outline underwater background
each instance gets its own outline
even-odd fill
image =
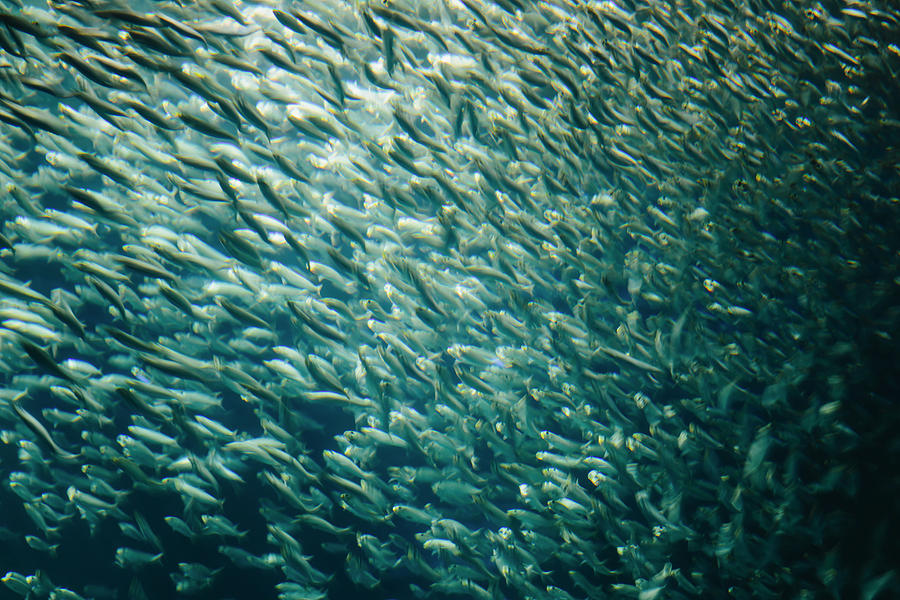
[[[0,598],[404,599],[409,598],[891,598],[900,579],[892,556],[900,555],[897,337],[900,318],[900,115],[900,12],[894,2],[457,0],[362,2],[81,2],[3,2],[0,12],[0,585]]]

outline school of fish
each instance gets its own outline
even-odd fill
[[[900,484],[863,456],[896,463],[896,335],[900,328],[900,9],[890,0],[511,0],[105,1],[5,1],[0,11],[0,593],[26,599],[199,598],[444,598],[553,600],[615,598],[880,598],[900,582],[890,557],[900,532],[890,516]]]

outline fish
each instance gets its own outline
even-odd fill
[[[115,564],[121,568],[136,569],[144,567],[149,564],[159,561],[162,557],[163,553],[152,554],[131,548],[127,547],[118,547],[115,553]]]
[[[56,443],[47,428],[30,413],[20,406],[20,401],[28,392],[22,392],[9,400],[9,405],[26,426],[48,447],[52,450],[54,455],[61,460],[70,462],[78,460],[79,455],[65,450]]]
[[[27,519],[1,523],[10,556],[25,555],[1,581],[18,595],[55,598],[147,596],[169,595],[302,598],[349,597],[595,598],[616,593],[638,597],[781,597],[787,589],[811,596],[878,596],[893,578],[888,480],[872,476],[894,461],[891,370],[896,335],[898,123],[895,95],[900,14],[890,2],[807,5],[746,0],[711,3],[476,0],[445,2],[159,3],[146,12],[117,1],[40,4],[21,0],[0,11],[0,190],[0,449],[0,477]],[[856,522],[889,534],[865,543],[830,526],[813,530],[812,512],[825,524]],[[93,570],[67,568],[76,551],[99,552]],[[801,553],[784,540],[819,540]]]

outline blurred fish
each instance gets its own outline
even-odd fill
[[[891,3],[651,2],[484,1],[260,4],[209,1],[137,7],[117,2],[13,2],[0,12],[0,309],[0,446],[8,449],[0,474],[28,519],[4,524],[10,555],[37,556],[33,575],[9,571],[2,582],[21,597],[116,597],[120,573],[66,569],[57,587],[37,568],[42,560],[69,561],[83,520],[95,537],[83,547],[103,548],[130,577],[129,598],[160,594],[277,596],[284,599],[347,597],[597,598],[614,593],[640,598],[842,596],[880,597],[893,579],[891,506],[896,487],[864,452],[874,447],[893,461],[890,362],[896,352],[898,158],[895,74],[900,66],[900,14]],[[839,530],[848,521],[883,534],[863,543]],[[859,496],[875,503],[863,518],[852,513]]]

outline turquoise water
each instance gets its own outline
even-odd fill
[[[0,29],[0,442],[0,598],[604,598],[887,598],[896,582],[895,370],[898,293],[897,11],[890,3],[690,2],[446,2],[42,4],[4,3]]]

